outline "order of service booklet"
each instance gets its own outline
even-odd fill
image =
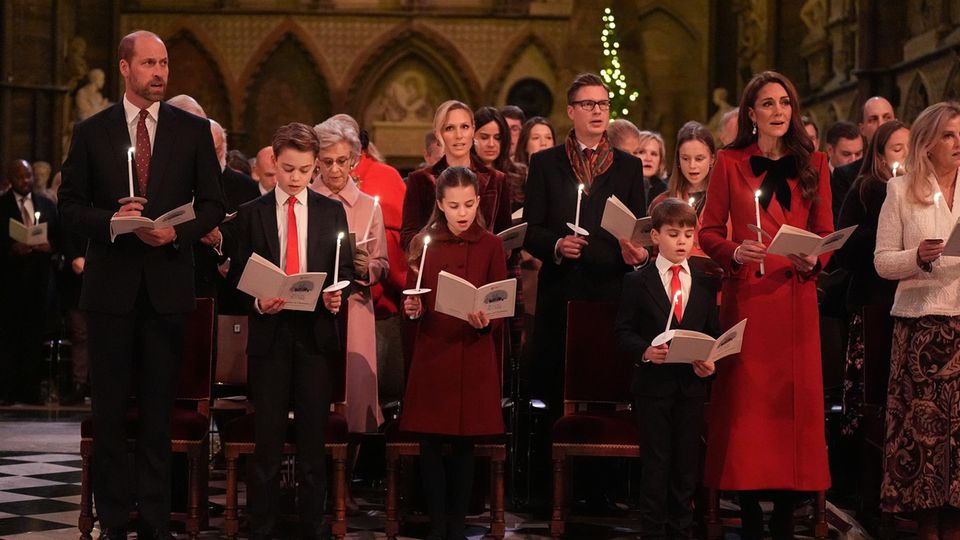
[[[509,252],[522,247],[527,229],[527,223],[521,223],[504,230],[496,235],[502,239],[504,249]]]
[[[946,242],[942,256],[960,256],[960,221],[954,227]]]
[[[9,223],[9,235],[12,239],[24,244],[32,246],[36,245],[40,245],[48,243],[48,238],[47,234],[48,228],[48,223],[44,222],[34,225],[27,226],[11,217]]]
[[[799,228],[784,224],[780,228],[767,249],[767,253],[786,256],[793,254],[804,254],[808,256],[818,256],[827,252],[836,250],[842,247],[856,229],[857,225],[848,227],[822,237],[814,233]]]
[[[627,239],[636,244],[647,246],[653,245],[649,234],[652,227],[652,221],[650,217],[636,218],[632,211],[615,196],[610,196],[606,202],[600,226],[618,239],[622,238]]]
[[[678,329],[674,331],[664,363],[691,363],[695,361],[713,361],[740,352],[747,319],[744,319],[715,339],[703,333],[687,330]]]
[[[195,219],[195,214],[192,201],[167,212],[154,220],[141,216],[126,216],[120,217],[116,216],[111,218],[110,225],[111,234],[115,237],[124,234],[129,233],[141,228],[153,229],[157,229],[175,226]]]
[[[517,282],[516,277],[487,284],[478,288],[462,278],[444,271],[440,271],[438,279],[435,310],[442,313],[467,321],[467,314],[483,310],[489,319],[505,318],[514,316],[516,301],[516,290]]]
[[[277,266],[258,254],[253,253],[246,264],[238,284],[238,289],[256,298],[282,298],[286,300],[284,309],[303,311],[314,311],[327,274],[323,272],[310,272],[291,275],[287,275]]]

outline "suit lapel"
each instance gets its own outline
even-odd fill
[[[744,159],[739,161],[737,165],[740,170],[741,176],[745,182],[749,187],[749,192],[751,195],[760,189],[764,175],[759,177],[755,176],[749,162],[749,155]],[[787,220],[782,208],[776,198],[772,197],[770,203],[766,209],[761,208],[761,215],[766,214],[768,218],[775,223],[772,234],[779,230],[779,226],[787,222]],[[791,186],[792,190],[795,186],[795,182]],[[796,200],[795,195],[793,200]]]
[[[150,163],[149,179],[146,196],[148,200],[154,199],[158,189],[162,182],[167,165],[172,158],[172,154],[176,138],[176,125],[173,119],[173,113],[165,102],[160,102],[157,124]]]
[[[699,326],[702,319],[701,309],[703,305],[708,305],[706,295],[709,289],[702,283],[700,275],[691,271],[691,285],[690,296],[687,301],[686,306],[683,312],[683,327],[686,328],[690,322]]]
[[[324,271],[333,272],[332,269],[328,270],[320,269],[320,253],[315,249],[311,249],[311,244],[316,245],[322,245],[324,242],[319,237],[321,228],[321,218],[319,206],[319,197],[323,196],[318,194],[308,189],[307,242],[306,256],[308,262],[307,271]],[[312,236],[314,241],[309,241]],[[349,241],[349,237],[344,240]],[[329,278],[332,279],[332,273]]]
[[[111,160],[114,164],[113,169],[123,172],[117,176],[124,179],[122,191],[124,197],[128,194],[127,181],[128,176],[127,157],[128,149],[133,146],[127,125],[122,100],[113,106],[109,113],[109,120],[104,124],[107,132],[107,138],[110,144]]]
[[[657,266],[653,265],[643,272],[643,283],[644,289],[651,298],[659,311],[665,316],[674,317],[670,308],[670,303],[656,267]]]
[[[269,250],[270,260],[279,267],[283,268],[280,258],[279,233],[276,212],[276,201],[274,192],[272,190],[268,195],[260,199],[261,204],[259,209],[261,222],[266,240]]]

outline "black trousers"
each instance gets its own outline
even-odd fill
[[[431,524],[428,538],[444,537],[448,540],[464,540],[465,520],[468,509],[475,469],[474,440],[470,437],[461,437],[423,434],[420,438],[420,467],[426,501]],[[443,443],[450,443],[452,451],[449,475],[444,465],[442,453]]]
[[[760,540],[764,539],[763,528],[763,514],[760,504],[760,500],[773,500],[774,506],[769,526],[773,540],[791,540],[794,536],[794,520],[793,511],[799,496],[798,492],[782,490],[767,490],[763,491],[742,491],[738,493],[741,509],[742,526],[741,539],[746,540]]]
[[[141,291],[133,311],[126,314],[87,313],[89,351],[91,362],[91,384],[94,439],[93,474],[96,507],[103,528],[126,526],[132,485],[136,486],[135,493],[141,521],[161,531],[167,531],[171,502],[171,473],[170,420],[175,396],[176,378],[184,346],[185,327],[188,314],[159,314],[153,310],[145,291]],[[129,478],[126,435],[124,425],[130,395],[135,395],[139,414],[134,478]]]
[[[702,451],[701,446],[704,396],[685,396],[678,393],[670,396],[636,396],[636,412],[640,436],[641,477],[639,508],[643,539],[678,538],[687,539],[693,536],[693,509],[692,504],[700,471]]]
[[[250,357],[251,388],[256,409],[255,422],[255,448],[250,480],[249,504],[251,513],[251,533],[272,534],[276,524],[280,494],[280,471],[283,445],[287,429],[287,420],[292,398],[295,415],[295,431],[297,450],[297,498],[301,526],[310,534],[318,534],[323,530],[326,481],[324,435],[329,409],[331,392],[328,371],[328,353],[316,347],[309,314],[284,311],[274,316],[281,318],[270,355]]]

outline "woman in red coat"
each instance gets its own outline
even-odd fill
[[[499,232],[512,226],[510,190],[504,173],[487,167],[471,152],[474,142],[475,128],[473,112],[462,102],[451,100],[440,105],[435,113],[434,128],[438,141],[442,144],[444,155],[435,165],[415,171],[409,175],[404,200],[401,233],[401,246],[408,251],[411,240],[426,224],[432,213],[436,203],[436,177],[448,167],[459,166],[471,169],[478,181],[481,211],[487,231]]]
[[[797,95],[792,83],[782,75],[769,71],[757,74],[744,90],[739,113],[740,132],[728,148],[719,152],[709,188],[700,231],[700,246],[725,272],[722,290],[721,324],[727,329],[743,318],[749,318],[741,353],[720,365],[711,396],[704,484],[717,489],[740,491],[744,539],[762,538],[763,523],[758,491],[772,492],[775,507],[771,524],[773,539],[792,538],[794,492],[825,490],[830,484],[825,437],[816,277],[826,262],[826,257],[766,255],[766,245],[783,224],[794,226],[822,235],[832,232],[830,183],[825,155],[815,151],[803,128]],[[756,231],[748,227],[756,224],[757,204],[765,240],[759,243]],[[732,228],[732,238],[728,240],[728,217]]]
[[[483,311],[469,314],[469,322],[430,310],[435,304],[439,271],[443,270],[463,278],[477,287],[507,278],[502,240],[485,230],[478,209],[481,203],[476,176],[466,167],[449,167],[437,179],[436,202],[431,220],[411,244],[417,248],[410,260],[418,262],[423,250],[423,235],[430,235],[421,286],[432,290],[424,296],[409,296],[404,301],[404,313],[418,324],[400,424],[401,430],[420,434],[421,470],[431,527],[427,539],[462,540],[474,468],[473,441],[475,437],[504,433],[500,404],[500,378],[491,331],[500,321],[489,321]],[[441,453],[445,441],[453,447],[452,472],[445,474]],[[416,280],[415,271],[409,271],[408,278],[411,288]],[[452,485],[452,495],[447,503],[447,481]]]

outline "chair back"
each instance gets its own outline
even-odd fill
[[[607,403],[618,404],[631,403],[633,399],[629,389],[633,373],[633,365],[620,350],[614,331],[618,306],[616,302],[580,301],[569,301],[567,308],[567,317],[564,376],[564,405],[583,403]]]
[[[216,365],[214,380],[216,385],[230,387],[245,387],[248,380],[248,362],[246,350],[248,335],[248,317],[244,315],[218,315]]]
[[[202,412],[209,409],[209,402],[211,394],[211,371],[213,355],[214,311],[214,301],[209,298],[197,298],[195,311],[191,313],[188,319],[185,332],[184,350],[179,369],[176,397],[177,401],[186,401],[197,402],[197,408]]]

